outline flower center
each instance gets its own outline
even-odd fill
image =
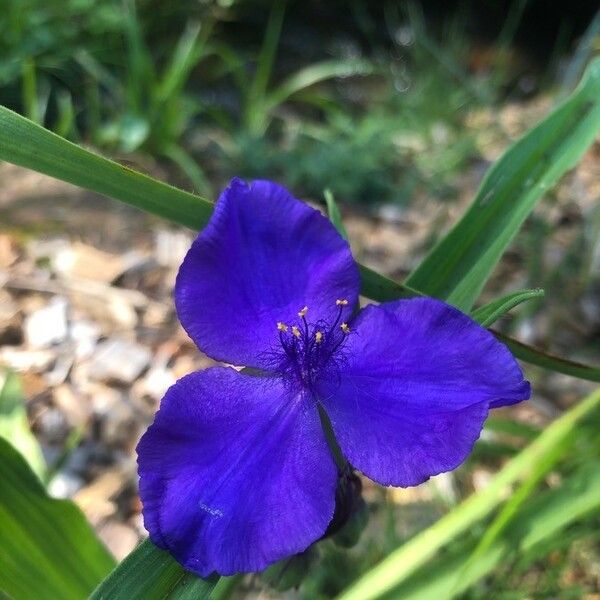
[[[348,324],[342,321],[342,315],[344,308],[348,305],[348,301],[344,299],[339,299],[335,301],[338,308],[337,318],[332,324],[322,319],[315,322],[309,322],[306,317],[309,310],[307,305],[298,312],[299,321],[295,324],[290,326],[282,322],[276,323],[279,334],[280,349],[277,353],[277,370],[285,376],[292,379],[309,388],[313,387],[318,377],[330,370],[334,373],[337,369],[337,364],[343,356],[343,348],[350,332]]]

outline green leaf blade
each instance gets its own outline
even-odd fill
[[[192,228],[201,229],[209,219],[213,206],[209,201],[154,179],[102,157],[64,139],[0,105],[0,159],[37,171],[110,197]]]
[[[218,576],[202,579],[184,570],[169,553],[156,547],[150,540],[145,540],[120,563],[96,589],[90,597],[90,600],[175,600],[195,599],[200,600],[210,597],[219,580]]]
[[[568,99],[509,149],[492,168],[484,180],[472,205],[462,218],[432,250],[406,281],[408,285],[429,295],[443,299],[465,311],[470,310],[495,266],[523,223],[545,191],[554,185],[560,177],[574,166],[594,140],[600,127],[600,58],[592,63],[580,85]]]
[[[403,584],[395,588],[391,596],[405,600],[445,600],[456,597],[503,563],[511,563],[517,553],[522,557],[539,553],[541,545],[546,545],[544,551],[560,544],[564,537],[564,531],[600,508],[600,469],[595,465],[587,465],[567,479],[559,488],[546,491],[530,501],[512,522],[511,528],[507,531],[478,557],[466,574],[464,570],[465,560],[471,550],[471,545],[462,546],[447,556],[437,560],[434,567],[429,564],[419,570]],[[435,577],[430,576],[435,567]]]
[[[328,215],[330,220],[340,235],[346,240],[348,240],[348,235],[342,220],[341,213],[332,193],[328,188],[324,192]]]
[[[48,496],[40,482],[16,450],[5,439],[0,439],[0,578],[0,589],[15,600],[30,600],[34,598],[59,598],[66,600],[80,600],[87,597],[97,584],[114,567],[114,560],[98,539],[78,508],[70,501],[53,499]]]
[[[496,299],[472,312],[471,314],[472,318],[484,327],[488,327],[513,308],[524,302],[544,296],[544,290],[540,288],[534,289],[520,290],[509,294],[503,297]]]
[[[4,437],[26,460],[30,467],[42,481],[46,473],[46,464],[40,446],[30,429],[23,398],[23,393],[20,378],[14,373],[9,371],[4,374],[0,371],[0,437]]]
[[[493,330],[492,333],[510,349],[514,356],[528,363],[545,369],[590,381],[600,382],[600,367],[593,366],[569,360],[547,353]]]

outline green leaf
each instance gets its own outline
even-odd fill
[[[245,127],[251,135],[260,135],[267,127],[267,114],[266,95],[269,82],[271,77],[282,28],[286,5],[285,1],[272,3],[268,22],[266,28],[262,46],[257,61],[255,74],[250,85],[244,88],[245,93],[244,122]]]
[[[4,438],[20,452],[36,475],[43,481],[45,476],[46,464],[40,446],[31,431],[24,403],[21,381],[17,374],[9,371],[0,374],[0,437]]]
[[[502,501],[504,490],[526,477],[528,473],[544,464],[548,456],[564,443],[567,438],[572,435],[581,420],[598,411],[600,404],[600,390],[597,390],[546,428],[535,441],[508,462],[505,466],[482,491],[469,497],[456,508],[392,553],[352,585],[340,596],[338,600],[371,600],[381,597],[405,581],[428,562],[442,548],[451,541],[466,533],[477,523],[489,515]]]
[[[517,552],[520,556],[534,556],[540,548],[546,553],[554,547],[561,545],[565,529],[600,509],[600,468],[594,464],[588,464],[564,482],[560,487],[545,492],[530,501],[511,523],[511,527],[473,562],[468,572],[464,572],[465,559],[472,549],[472,543],[460,546],[448,555],[424,566],[401,585],[395,587],[388,596],[405,600],[446,600],[457,596],[502,564],[511,564]],[[588,532],[594,526],[588,525]]]
[[[492,333],[501,341],[506,344],[513,354],[518,358],[531,364],[546,369],[590,381],[600,382],[600,368],[569,360],[546,353],[533,347],[520,342],[496,331],[492,330]]]
[[[0,160],[6,160],[113,198],[194,229],[201,229],[209,219],[213,206],[211,202],[146,176],[93,153],[66,140],[4,107],[0,107]]]
[[[509,525],[514,525],[514,521],[521,507],[536,489],[544,477],[565,453],[565,449],[572,441],[575,434],[573,430],[558,443],[544,453],[540,460],[536,462],[507,500],[498,514],[487,527],[471,554],[464,557],[462,568],[459,579],[469,579],[471,572],[476,570],[478,562],[497,541]]]
[[[544,290],[540,288],[532,289],[520,290],[509,294],[501,298],[496,299],[485,305],[477,309],[471,313],[472,318],[485,327],[488,327],[513,308],[530,299],[539,298],[544,296]]]
[[[407,280],[407,284],[429,295],[443,299],[465,311],[469,311],[498,261],[537,202],[549,188],[555,184],[561,176],[574,166],[594,140],[600,127],[600,59],[596,59],[589,67],[580,85],[567,100],[511,147],[492,168],[484,180],[471,207],[454,227],[432,250]]]
[[[266,110],[272,110],[295,94],[313,85],[333,78],[371,75],[374,71],[373,64],[369,61],[362,59],[335,59],[312,64],[300,70],[289,77],[279,86],[268,94],[265,100]]]
[[[497,417],[497,413],[492,413],[486,421],[486,429],[496,433],[504,434],[519,438],[523,438],[527,441],[530,441],[536,438],[540,432],[540,427],[508,418]]]
[[[98,540],[80,510],[70,501],[53,499],[48,496],[35,474],[31,471],[19,453],[4,438],[0,440],[0,589],[15,600],[25,600],[49,598],[81,600],[87,597],[97,584],[114,567],[114,561],[102,544]]]
[[[205,579],[200,578],[184,570],[169,553],[156,547],[150,540],[145,540],[118,565],[90,596],[90,600],[195,600],[213,598],[212,593],[219,581],[219,577],[215,576]]]
[[[418,291],[406,285],[398,283],[391,279],[382,275],[367,267],[359,264],[359,268],[361,280],[361,293],[367,297],[380,302],[385,302],[402,298],[410,298],[424,295]]]
[[[332,193],[329,189],[325,189],[324,193],[328,214],[330,220],[340,235],[346,240],[348,240],[348,235],[344,225],[340,211]]]
[[[200,42],[200,33],[202,29],[200,23],[194,22],[190,22],[179,39],[171,58],[170,62],[163,75],[156,91],[157,102],[161,104],[180,93],[191,72],[198,62],[199,57],[208,36],[212,28],[212,24],[207,21],[204,25],[204,34]]]

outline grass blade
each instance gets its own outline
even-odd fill
[[[212,211],[213,205],[209,201],[156,180],[102,157],[64,139],[8,109],[0,106],[0,160],[6,160],[110,197],[192,228],[199,229],[205,225]]]
[[[600,470],[597,465],[589,464],[569,478],[558,488],[544,492],[529,502],[512,522],[512,527],[508,530],[474,562],[466,577],[463,571],[465,556],[469,555],[472,544],[461,546],[446,557],[435,560],[435,577],[431,576],[433,567],[427,564],[401,585],[395,588],[388,596],[405,600],[446,600],[457,596],[502,564],[510,564],[517,551],[521,557],[534,559],[542,550],[545,554],[554,547],[562,544],[565,530],[592,513],[600,509]],[[588,533],[594,526],[589,524],[586,529]]]
[[[468,579],[476,567],[478,562],[490,549],[507,529],[510,524],[514,525],[515,518],[522,506],[536,489],[542,480],[550,471],[555,464],[564,456],[566,447],[572,442],[575,432],[573,431],[560,442],[546,452],[543,456],[533,467],[520,484],[513,492],[498,514],[488,526],[472,552],[464,557],[459,580]]]
[[[446,544],[466,532],[478,522],[489,515],[501,502],[504,488],[515,484],[528,473],[546,460],[546,456],[559,446],[572,434],[580,420],[598,410],[600,406],[600,388],[550,425],[539,437],[515,457],[509,461],[484,490],[469,497],[455,509],[443,517],[430,527],[417,535],[386,558],[352,585],[340,596],[338,600],[372,600],[381,597],[403,582],[425,564]]]
[[[536,298],[544,297],[544,290],[540,288],[535,289],[529,289],[517,291],[495,300],[477,309],[471,313],[472,318],[485,327],[488,327],[513,308],[524,302]]]
[[[569,360],[550,354],[544,352],[498,332],[492,330],[495,336],[501,341],[506,344],[513,354],[519,359],[539,367],[590,381],[600,382],[600,368]]]
[[[454,227],[432,250],[407,280],[407,284],[429,295],[443,299],[466,311],[470,310],[493,269],[523,223],[545,191],[556,183],[563,174],[573,167],[594,140],[600,127],[600,59],[596,59],[589,67],[581,83],[569,98],[509,149],[492,168],[484,180],[471,207]]]
[[[372,74],[374,70],[372,63],[363,59],[348,59],[344,60],[333,60],[325,61],[311,65],[300,70],[288,78],[279,86],[267,95],[265,102],[267,112],[272,110],[295,94],[313,85],[333,78]]]
[[[181,36],[173,53],[171,60],[162,77],[156,93],[157,101],[159,105],[165,102],[181,91],[190,73],[197,63],[199,58],[199,53],[204,43],[199,43],[199,38],[201,30],[201,24],[193,22],[188,24],[185,30]],[[203,38],[202,42],[204,42],[210,29],[210,25],[204,28],[207,30]]]
[[[344,225],[340,211],[332,193],[328,188],[324,192],[328,215],[330,220],[340,235],[346,240],[348,240],[348,235]]]
[[[246,128],[252,135],[259,135],[267,127],[267,114],[266,95],[269,82],[272,74],[277,48],[279,42],[286,6],[286,1],[279,1],[272,4],[263,42],[257,63],[255,73],[245,99],[244,115]]]
[[[46,473],[46,464],[40,447],[30,428],[24,403],[23,394],[20,378],[13,372],[0,373],[0,437],[4,437],[25,459],[34,473],[43,481]]]

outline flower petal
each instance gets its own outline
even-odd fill
[[[337,471],[322,430],[316,406],[303,396],[293,394],[278,380],[241,374],[230,368],[217,367],[185,376],[167,391],[153,424],[143,436],[137,448],[144,519],[151,538],[156,544],[168,550],[188,569],[202,576],[217,572],[222,575],[260,570],[279,559],[301,552],[323,535],[334,512]]]
[[[317,211],[292,197],[285,188],[267,181],[255,181],[247,184],[235,178],[219,199],[209,223],[194,242],[181,267],[177,279],[175,298],[178,315],[186,331],[201,349],[213,358],[234,364],[261,367],[269,363],[265,355],[277,342],[277,322],[297,321],[297,312],[307,305],[314,320],[332,317],[336,312],[335,300],[341,298],[349,299],[349,311],[358,298],[359,276],[348,245],[328,220]]]
[[[331,420],[337,440],[350,462],[368,476],[382,484],[408,486],[423,482],[430,476],[456,468],[467,457],[479,435],[489,408],[527,399],[531,391],[512,355],[493,335],[458,310],[438,300],[422,298],[395,302],[365,308],[352,323],[353,334],[347,340],[344,360],[339,361],[340,376],[319,385],[319,395]]]

